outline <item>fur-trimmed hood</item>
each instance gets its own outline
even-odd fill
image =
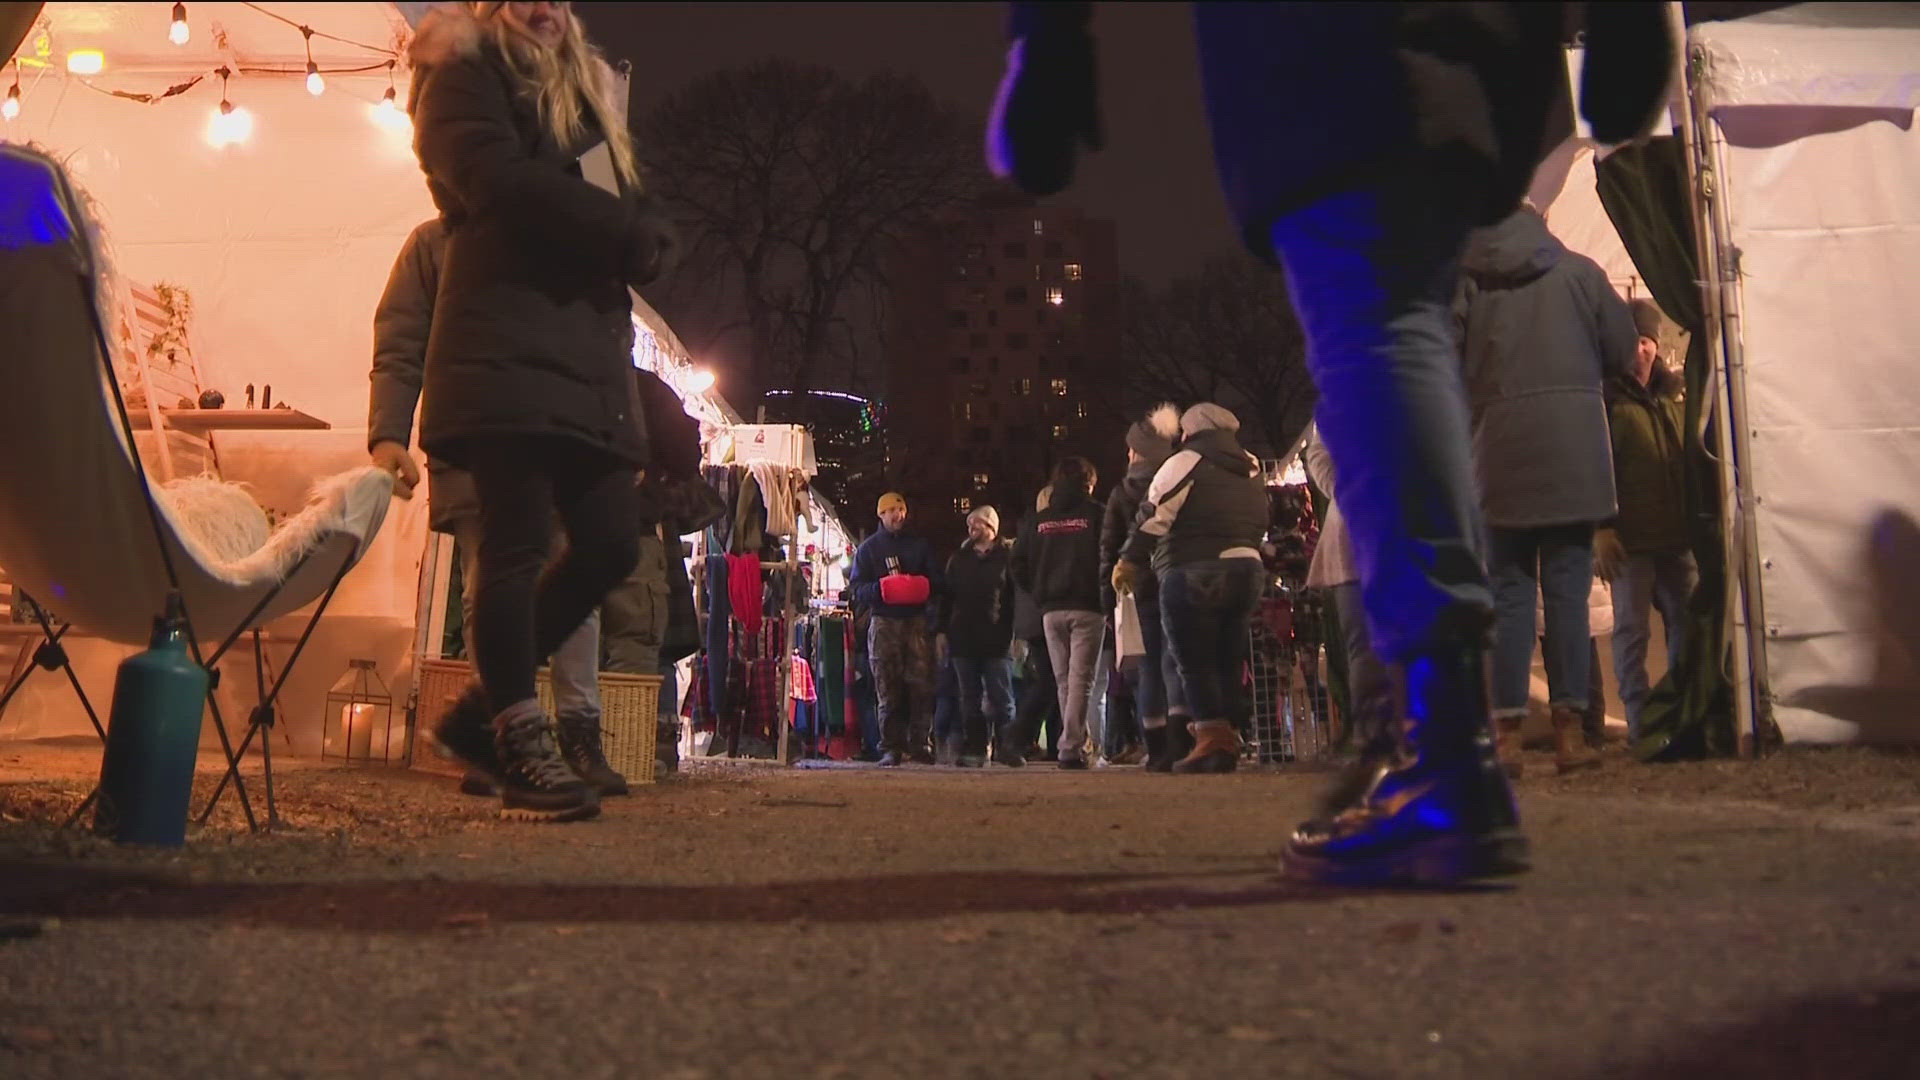
[[[431,66],[478,54],[484,36],[480,22],[470,5],[463,3],[434,5],[421,20],[408,47],[408,60],[415,67]]]

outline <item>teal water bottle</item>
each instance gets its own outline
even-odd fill
[[[149,648],[124,660],[118,668],[101,774],[94,830],[121,843],[183,846],[198,746],[209,682],[206,670],[192,659],[185,637],[184,605],[178,593],[169,594],[166,615],[156,618]]]

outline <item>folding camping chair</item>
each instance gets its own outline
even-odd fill
[[[8,351],[0,361],[0,398],[18,403],[0,433],[0,566],[38,602],[35,615],[45,640],[37,657],[40,667],[65,669],[102,738],[105,732],[59,645],[69,626],[114,642],[144,645],[172,593],[183,598],[192,655],[211,675],[208,705],[228,763],[225,776],[200,818],[205,821],[231,782],[251,829],[259,828],[238,767],[251,741],[274,723],[274,701],[340,582],[364,552],[384,519],[393,489],[390,475],[368,466],[316,483],[308,507],[246,550],[235,550],[233,521],[183,513],[185,487],[155,487],[140,460],[115,368],[109,326],[115,325],[113,280],[86,205],[60,164],[42,152],[18,145],[0,145],[0,319]],[[249,631],[254,635],[260,697],[241,743],[233,744],[216,700],[217,662]],[[260,627],[315,601],[320,602],[271,688],[260,666]],[[270,740],[262,737],[269,826],[274,820]],[[182,481],[204,490],[217,480]]]

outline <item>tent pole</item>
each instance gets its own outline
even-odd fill
[[[1678,110],[1692,206],[1704,315],[1705,352],[1712,364],[1720,490],[1720,513],[1726,577],[1733,586],[1727,597],[1729,625],[1739,629],[1730,635],[1736,742],[1740,756],[1752,756],[1755,750],[1754,663],[1753,621],[1750,617],[1753,593],[1747,555],[1751,542],[1751,482],[1745,443],[1737,430],[1744,413],[1744,386],[1738,383],[1739,335],[1725,304],[1737,284],[1724,265],[1726,223],[1721,208],[1722,178],[1704,163],[1710,126],[1706,104],[1692,78],[1694,70],[1681,3],[1669,4],[1669,16],[1677,44],[1678,85],[1685,107]]]

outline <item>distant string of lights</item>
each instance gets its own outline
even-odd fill
[[[316,97],[325,95],[327,75],[362,74],[386,69],[389,82],[380,102],[370,107],[374,121],[388,131],[410,130],[410,120],[399,107],[394,73],[400,57],[394,49],[370,45],[312,28],[255,3],[244,3],[245,7],[297,30],[302,36],[306,62],[300,68],[248,66],[228,63],[157,92],[136,92],[99,86],[89,80],[107,70],[106,54],[98,48],[76,48],[67,53],[65,67],[72,80],[97,93],[149,106],[184,94],[210,77],[220,78],[221,100],[209,119],[206,138],[214,147],[225,147],[246,141],[252,135],[253,121],[250,111],[232,101],[229,82],[233,75],[301,75],[308,93]],[[315,37],[369,51],[382,59],[356,66],[322,67],[314,60],[312,42]],[[21,83],[22,57],[11,57],[13,79],[0,103],[0,119],[10,123],[20,116],[26,100]],[[167,38],[176,47],[188,45],[193,36],[186,3],[176,2],[172,7]],[[44,24],[33,44],[34,57],[25,62],[31,66],[51,69],[52,40]]]

